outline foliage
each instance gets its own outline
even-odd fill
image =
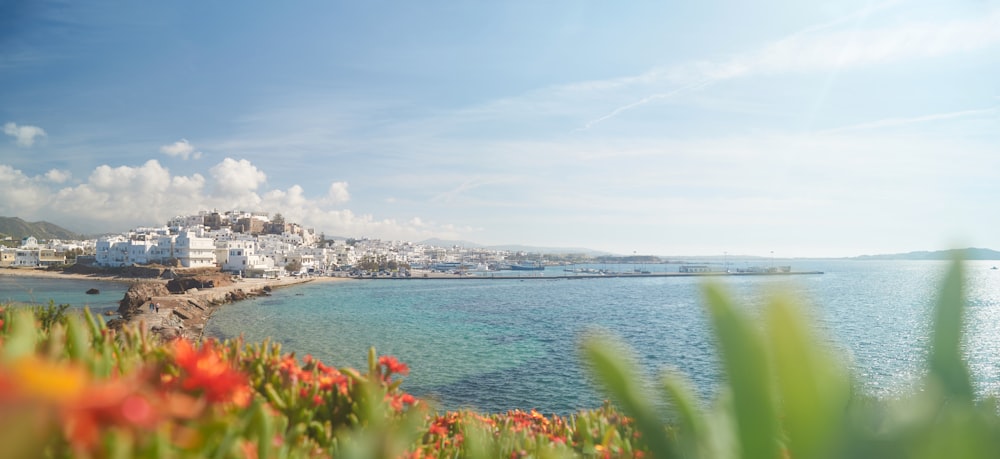
[[[90,313],[66,316],[43,327],[39,317],[52,317],[51,310],[7,309],[0,313],[0,436],[5,457],[325,457],[560,457],[609,451],[622,456],[641,455],[630,443],[637,434],[629,421],[609,406],[565,418],[515,410],[505,414],[481,415],[470,411],[438,413],[399,387],[410,368],[393,357],[369,353],[368,371],[330,367],[308,356],[300,360],[269,341],[249,345],[241,340],[211,341],[198,345],[182,340],[161,343],[143,332],[128,329],[116,334]]]
[[[804,315],[787,297],[776,297],[753,321],[715,285],[706,287],[707,306],[727,382],[710,405],[696,399],[682,375],[668,371],[656,386],[644,382],[628,350],[612,338],[596,334],[585,341],[584,355],[621,410],[610,404],[566,417],[542,415],[534,410],[487,414],[466,410],[441,413],[400,389],[409,367],[390,356],[378,356],[370,350],[367,371],[330,367],[308,356],[300,360],[268,341],[248,345],[241,340],[195,344],[185,341],[160,342],[132,329],[115,334],[89,313],[57,319],[44,326],[40,319],[53,311],[8,310],[0,312],[0,437],[5,456],[82,457],[513,457],[648,457],[721,458],[992,457],[1000,448],[1000,415],[994,400],[975,400],[960,345],[963,305],[960,264],[955,263],[946,279],[937,305],[925,384],[908,397],[889,401],[873,400],[855,392],[853,377],[847,366],[816,337]],[[656,409],[669,405],[669,414]]]
[[[67,311],[71,306],[68,304],[55,305],[54,300],[51,300],[47,306],[34,306],[33,311],[36,319],[43,330],[49,330],[53,325],[58,324],[65,325],[68,318]]]
[[[787,297],[777,297],[762,311],[762,325],[750,319],[714,284],[706,288],[707,303],[727,381],[720,397],[707,409],[700,409],[682,377],[671,372],[664,375],[658,386],[677,415],[673,428],[657,413],[649,408],[656,397],[644,393],[637,371],[620,344],[607,337],[592,337],[585,345],[585,352],[596,368],[597,375],[639,427],[655,457],[750,458],[845,458],[874,457],[963,458],[994,457],[1000,449],[1000,419],[995,399],[975,400],[968,370],[961,353],[963,308],[961,263],[955,262],[949,271],[937,302],[931,349],[924,386],[908,396],[888,401],[875,401],[855,392],[851,371],[815,335],[801,311]]]

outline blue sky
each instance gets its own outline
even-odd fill
[[[1000,247],[1000,0],[947,2],[888,1],[796,2],[559,2],[296,2],[292,4],[203,2],[82,6],[74,2],[6,2],[0,15],[0,185],[0,215],[49,221],[84,232],[120,231],[208,208],[275,211],[330,235],[419,241],[433,237],[497,244],[513,243],[667,255],[732,254],[792,256],[840,256],[966,246]]]

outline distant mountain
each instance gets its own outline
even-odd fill
[[[514,244],[485,246],[481,244],[467,241],[455,240],[445,240],[433,238],[418,242],[421,244],[439,247],[451,247],[455,246],[469,248],[474,248],[501,251],[524,252],[544,254],[584,254],[596,256],[605,255],[610,255],[610,253],[586,248],[558,247],[540,247]]]
[[[612,255],[610,252],[600,251],[586,248],[568,247],[540,247],[521,245],[497,245],[484,247],[493,250],[547,254],[584,254],[593,256]]]
[[[859,260],[948,260],[953,259],[957,255],[966,260],[1000,260],[1000,251],[983,248],[967,248],[963,249],[956,249],[933,251],[919,251],[904,253],[872,255],[864,255],[852,258]]]
[[[454,246],[470,248],[484,248],[483,245],[467,241],[455,240],[447,240],[436,238],[431,238],[419,242],[418,244],[439,247],[452,247]]]
[[[21,239],[25,237],[32,236],[40,240],[60,239],[67,240],[80,239],[82,236],[59,226],[45,221],[35,222],[27,222],[17,217],[0,217],[0,234],[6,235],[16,239]]]

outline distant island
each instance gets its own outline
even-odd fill
[[[983,248],[966,248],[964,249],[956,249],[933,251],[917,251],[905,253],[870,255],[864,255],[851,258],[858,260],[948,260],[953,259],[958,256],[966,260],[1000,260],[1000,251]]]

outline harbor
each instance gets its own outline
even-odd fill
[[[568,280],[622,278],[664,278],[687,277],[735,277],[821,275],[824,271],[794,271],[790,269],[773,269],[720,271],[702,270],[692,269],[687,271],[683,265],[678,272],[623,271],[589,270],[571,272],[566,270],[560,272],[536,270],[532,271],[465,272],[461,271],[446,272],[417,270],[411,271],[409,275],[396,273],[385,275],[374,274],[355,276],[356,279],[387,280],[452,279],[481,280]]]

